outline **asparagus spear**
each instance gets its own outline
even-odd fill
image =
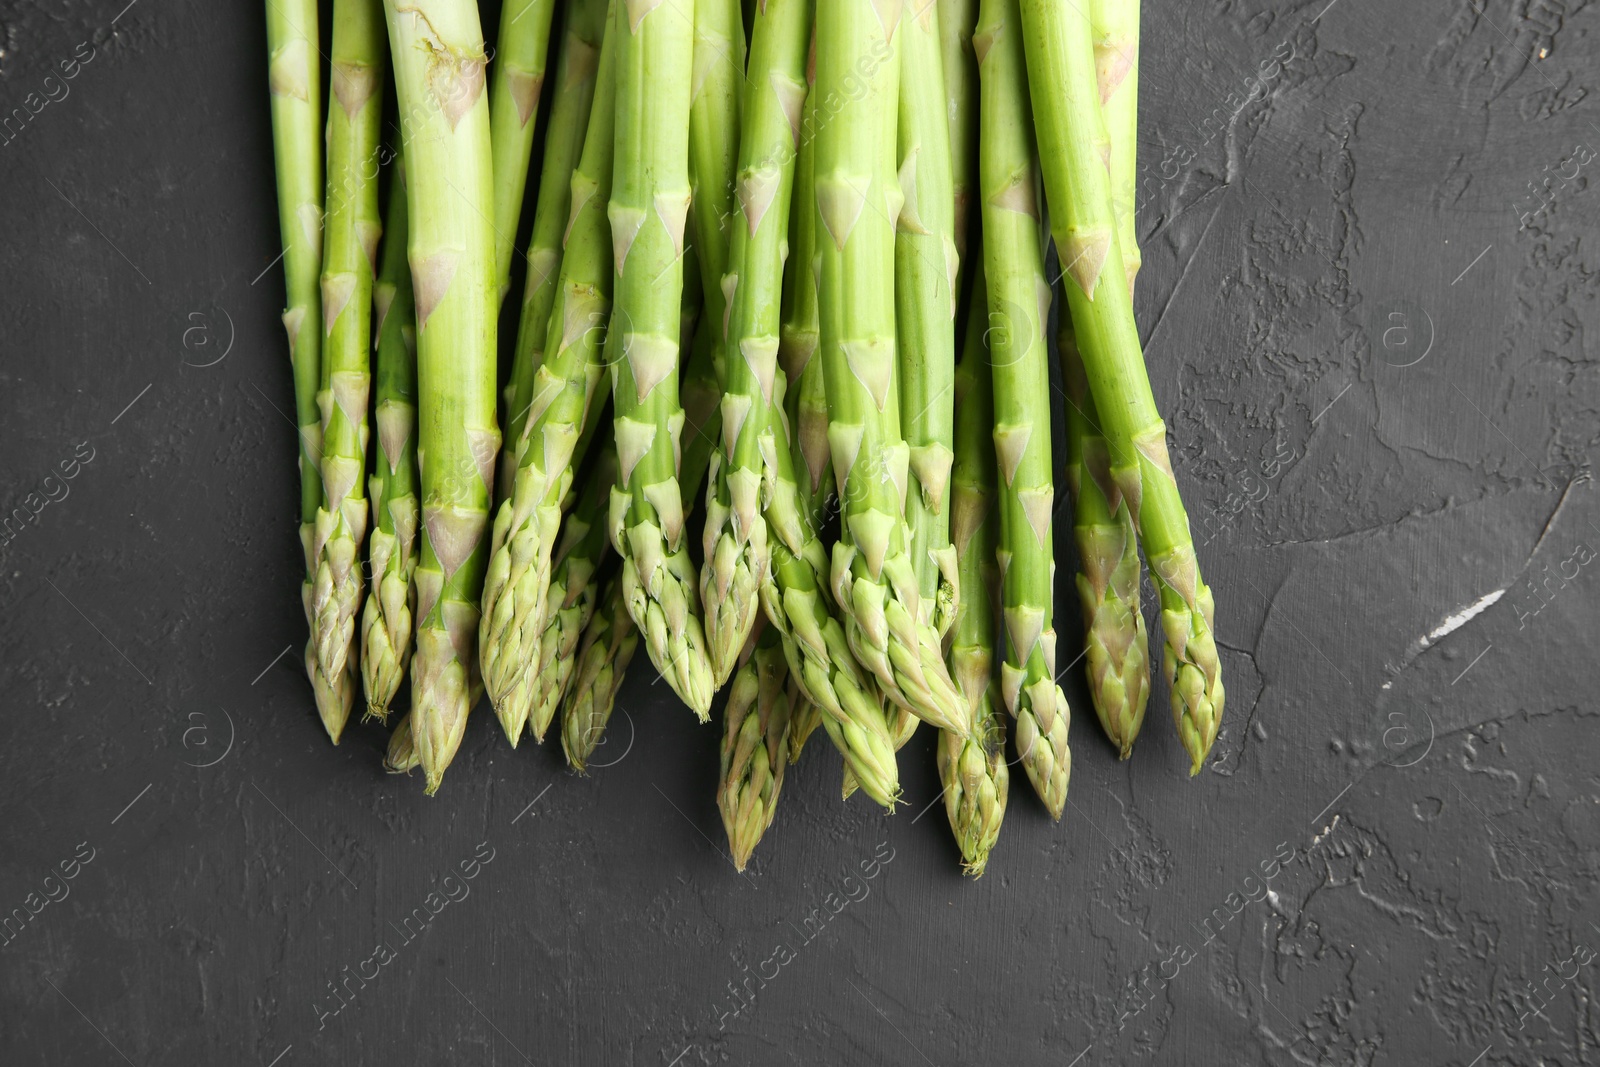
[[[708,720],[714,685],[701,618],[697,571],[684,545],[684,512],[677,465],[684,414],[679,404],[678,358],[684,228],[690,203],[687,151],[693,61],[692,8],[636,0],[618,12],[616,155],[609,213],[616,264],[613,328],[608,331],[605,354],[612,373],[614,421],[620,467],[618,488],[613,493],[609,525],[613,543],[623,561],[622,580],[629,613],[640,629],[655,667],[702,722]]]
[[[563,711],[562,742],[570,766],[581,773],[600,743],[628,662],[637,643],[638,629],[629,615],[619,574],[609,579],[603,592],[596,589],[598,608],[585,626],[575,674],[576,683],[567,696]],[[682,468],[686,499],[697,493],[707,472],[720,424],[719,393],[716,380],[711,329],[703,319],[693,334],[691,356],[684,373],[685,426]],[[687,277],[682,315],[686,327],[699,317],[689,309],[698,303],[699,286],[692,263],[686,262]]]
[[[712,460],[707,496],[701,592],[714,675],[719,682],[729,676],[756,619],[761,585],[770,580],[770,550],[760,502],[774,492],[777,439],[770,431],[779,343],[781,293],[799,125],[806,91],[804,76],[810,16],[807,0],[767,0],[755,19],[738,163],[738,214],[733,221],[727,272],[717,289],[727,301],[728,316],[722,421],[723,439]]]
[[[1053,502],[1046,325],[1051,297],[1038,242],[1035,158],[1021,27],[1015,0],[984,0],[974,40],[981,73],[981,143],[979,170],[995,421],[993,436],[999,471],[1000,565],[1007,654],[1001,669],[1001,691],[1014,721],[1019,756],[1037,794],[1057,821],[1064,810],[1070,770],[1068,742],[1069,708],[1055,678],[1056,638],[1052,623],[1053,576],[1052,539]]]
[[[876,8],[866,0],[826,0],[818,6],[817,92],[823,100],[840,101],[839,110],[818,129],[815,184],[819,216],[820,350],[828,394],[830,451],[844,502],[843,536],[833,551],[830,582],[847,616],[850,648],[892,700],[939,727],[962,728],[960,699],[943,663],[937,630],[921,621],[920,598],[903,511],[910,455],[901,431],[895,376],[894,307],[883,283],[893,275],[894,223],[903,201],[892,159],[893,132],[898,100],[898,53],[890,33],[898,22],[899,7]]]
[[[499,298],[503,300],[509,288],[510,267],[526,185],[531,149],[537,129],[538,107],[545,75],[554,0],[509,0],[502,7],[500,28],[489,92],[493,162],[495,267]]]
[[[979,0],[936,0],[948,123],[948,136],[952,160],[952,184],[954,204],[954,241],[963,260],[967,257],[968,211],[976,169],[978,122],[978,75],[972,44],[972,35],[978,14]]]
[[[1029,79],[1038,105],[1034,111],[1054,238],[1068,278],[1067,300],[1085,370],[1108,444],[1112,476],[1139,530],[1161,602],[1165,643],[1163,659],[1175,722],[1196,775],[1217,734],[1226,696],[1214,636],[1213,597],[1201,577],[1188,521],[1174,477],[1161,420],[1142,358],[1104,160],[1108,143],[1100,113],[1091,27],[1084,9],[1047,0],[1021,0]]]
[[[951,672],[963,694],[973,728],[966,734],[942,730],[936,752],[947,816],[961,852],[965,873],[980,878],[1003,821],[1009,789],[1004,720],[997,712],[998,698],[994,656],[995,630],[996,553],[999,530],[995,511],[996,459],[989,428],[995,425],[988,353],[984,350],[986,293],[980,272],[969,307],[962,358],[956,372],[957,413],[952,491],[952,535],[961,565],[959,579],[968,594],[960,602],[949,655]]]
[[[775,628],[764,628],[748,658],[734,677],[724,715],[725,721],[717,799],[736,870],[743,872],[754,849],[773,820],[784,777],[790,709],[787,666]]]
[[[467,0],[385,0],[405,144],[410,258],[416,297],[423,553],[416,572],[417,601],[412,700],[412,736],[431,796],[436,792],[461,739],[478,683],[474,643],[486,555],[484,539],[494,461],[500,445],[495,406],[496,303],[493,236],[488,220],[493,208],[488,106],[483,91],[485,57],[476,5]]]
[[[411,659],[418,516],[416,434],[416,352],[414,295],[407,257],[408,230],[403,159],[393,166],[380,272],[372,292],[377,335],[375,419],[379,438],[368,490],[376,512],[368,553],[374,588],[364,607],[361,665],[367,702],[367,716],[385,720]]]
[[[942,637],[954,621],[959,593],[956,557],[950,539],[946,500],[953,457],[953,384],[955,369],[955,289],[958,266],[952,164],[941,54],[940,26],[935,0],[914,0],[900,36],[901,63],[898,125],[899,183],[906,200],[898,216],[894,247],[897,373],[903,426],[914,490],[905,495],[905,516],[910,532],[910,558],[920,588],[921,623],[931,623]]]
[[[507,418],[506,439],[499,467],[499,499],[512,497],[523,426],[532,398],[535,371],[543,362],[550,315],[560,281],[563,242],[571,200],[571,178],[582,152],[596,88],[600,52],[609,13],[608,0],[567,0],[564,34],[557,63],[556,88],[547,125],[532,231],[527,254],[528,267],[509,382],[505,391]]]
[[[268,0],[266,8],[274,156],[287,305],[281,319],[286,329],[293,373],[301,482],[300,537],[305,562],[302,601],[308,624],[313,622],[313,591],[317,567],[316,518],[322,500],[320,415],[317,402],[321,356],[321,303],[319,281],[322,254],[323,158],[317,7],[315,0]],[[318,667],[314,629],[305,649],[305,667],[316,691]],[[301,329],[309,319],[313,328]]]
[[[775,441],[773,493],[764,503],[763,516],[768,528],[772,579],[760,587],[767,618],[779,630],[790,673],[809,703],[820,709],[824,728],[875,802],[891,809],[899,795],[898,771],[882,694],[851,653],[843,623],[827,596],[828,552],[818,534],[832,469],[828,459],[826,394],[821,361],[812,358],[819,337],[819,310],[813,265],[817,227],[814,190],[816,129],[829,118],[819,117],[816,91],[808,95],[803,116],[792,201],[796,245],[786,273],[779,355],[785,373],[775,376],[775,389],[798,381],[794,401],[773,399],[771,431]],[[791,762],[813,725],[803,722],[791,735]]]
[[[327,118],[327,209],[321,286],[323,342],[317,401],[321,415],[323,504],[317,512],[314,540],[316,567],[311,607],[317,665],[312,678],[318,708],[330,737],[337,744],[356,697],[355,627],[365,589],[359,555],[369,516],[365,490],[365,460],[368,442],[369,343],[373,264],[381,231],[376,182],[385,51],[382,11],[378,0],[336,0],[333,10],[331,95],[338,106],[330,107]]]
[[[541,743],[571,679],[578,643],[595,610],[598,592],[598,570],[609,547],[605,521],[609,504],[610,487],[616,476],[616,453],[614,445],[607,441],[589,474],[575,508],[563,522],[561,542],[554,556],[545,627],[537,645],[539,659],[531,676],[535,692],[528,723],[536,741]]]
[[[1075,579],[1084,616],[1087,673],[1093,706],[1107,737],[1117,746],[1120,758],[1127,759],[1143,722],[1149,691],[1148,639],[1139,601],[1140,570],[1136,528],[1115,481],[1111,477],[1110,457],[1068,314],[1062,314],[1058,345],[1067,389],[1067,480],[1075,502],[1074,529],[1082,569]]]
[[[1082,569],[1076,581],[1085,621],[1087,671],[1092,701],[1101,726],[1126,760],[1143,722],[1149,690],[1148,639],[1139,602],[1140,571],[1136,526],[1110,472],[1110,458],[1093,397],[1088,386],[1069,313],[1063,310],[1058,343],[1067,390],[1067,479],[1075,501],[1075,532]],[[1138,1],[1101,2],[1090,5],[1097,73],[1109,135],[1111,186],[1117,228],[1131,291],[1138,255],[1134,227],[1137,21]]]
[[[529,376],[529,403],[517,446],[519,461],[510,498],[503,502],[495,518],[480,637],[484,683],[509,740],[515,745],[527,720],[537,683],[530,673],[541,657],[537,645],[544,628],[552,551],[559,528],[562,505],[572,482],[572,457],[603,369],[598,353],[611,300],[610,231],[605,212],[612,185],[616,34],[609,28],[604,34],[582,155],[570,183],[570,215],[553,306],[547,316],[543,358]],[[534,337],[539,323],[529,322],[526,337]]]

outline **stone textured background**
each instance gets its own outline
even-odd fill
[[[302,673],[290,380],[282,337],[262,20],[257,4],[162,0],[0,1],[0,111],[54,98],[0,143],[0,505],[16,509],[64,462],[70,490],[0,548],[0,681],[7,743],[0,747],[0,914],[22,906],[65,863],[69,890],[0,948],[0,1060],[8,1064],[168,1063],[817,1064],[1575,1065],[1600,1062],[1597,711],[1594,685],[1600,507],[1588,472],[1597,436],[1595,170],[1600,5],[1554,0],[1149,1],[1144,11],[1140,319],[1217,609],[1231,700],[1213,759],[1191,782],[1159,692],[1133,761],[1116,762],[1071,671],[1075,768],[1067,817],[1052,825],[1021,779],[988,876],[963,881],[942,811],[926,732],[903,753],[904,810],[838,802],[839,764],[818,740],[788,780],[777,820],[745,877],[730,868],[713,799],[718,729],[697,726],[637,657],[612,727],[613,763],[586,780],[565,773],[557,746],[510,752],[489,714],[478,714],[439,798],[381,771],[382,731],[354,727],[338,749],[326,744]],[[464,862],[478,875],[408,943],[401,925]],[[1078,642],[1069,535],[1058,528],[1063,648]],[[383,942],[393,950],[373,981],[331,992]],[[73,56],[89,58],[70,81],[44,79]]]

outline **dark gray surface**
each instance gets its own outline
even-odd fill
[[[47,1063],[926,1064],[1562,1064],[1598,1063],[1600,779],[1594,771],[1597,501],[1587,470],[1598,430],[1594,154],[1600,9],[1559,0],[1148,4],[1144,20],[1140,320],[1217,605],[1230,700],[1214,758],[1191,782],[1160,692],[1132,762],[1115,762],[1072,671],[1075,770],[1066,819],[1052,825],[1021,779],[988,876],[960,878],[924,733],[904,751],[902,813],[837,801],[838,763],[819,738],[787,782],[777,820],[744,878],[730,868],[713,799],[718,729],[696,726],[637,656],[613,728],[613,764],[586,780],[567,775],[556,746],[511,752],[482,708],[437,800],[379,770],[383,733],[354,727],[337,750],[322,735],[302,671],[290,382],[281,325],[262,23],[256,4],[171,0],[124,0],[0,2],[0,101],[8,112],[86,41],[94,58],[0,150],[0,406],[4,507],[24,506],[58,462],[92,451],[56,501],[0,550],[6,744],[0,750],[0,911],[24,906],[58,864],[93,855],[0,953],[0,1063]],[[480,844],[493,858],[410,944],[396,929]],[[395,954],[336,1016],[330,986],[386,942]],[[1063,648],[1079,646],[1065,523],[1058,530]],[[738,1015],[729,984],[777,971]]]

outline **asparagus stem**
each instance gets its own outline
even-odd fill
[[[951,149],[941,57],[940,25],[935,0],[914,0],[900,35],[901,62],[898,127],[899,183],[906,200],[896,221],[895,254],[896,367],[904,433],[915,491],[906,494],[905,515],[910,532],[910,557],[920,590],[921,623],[932,624],[942,637],[954,622],[960,590],[946,504],[953,453],[956,280],[958,268]],[[915,726],[906,722],[907,739]]]
[[[702,722],[707,720],[714,686],[701,619],[697,571],[684,545],[684,510],[678,468],[684,413],[679,405],[680,297],[683,280],[684,228],[691,198],[686,164],[693,61],[693,7],[633,0],[618,10],[617,53],[616,157],[609,214],[616,260],[615,301],[606,354],[612,373],[614,421],[620,465],[618,488],[613,493],[609,526],[614,546],[623,560],[622,580],[629,613],[639,627],[655,667]]]
[[[770,579],[770,553],[761,502],[775,492],[778,439],[771,430],[780,325],[780,306],[799,125],[806,91],[804,76],[810,21],[808,0],[767,0],[755,19],[739,152],[737,187],[739,210],[733,221],[726,273],[717,289],[728,302],[726,350],[733,358],[725,359],[721,448],[713,458],[707,494],[701,593],[714,676],[719,683],[729,676],[757,618],[761,586]]]
[[[572,460],[595,390],[604,373],[599,351],[611,298],[610,231],[605,212],[611,190],[617,33],[610,27],[604,33],[582,154],[570,182],[570,214],[553,305],[547,315],[542,359],[530,374],[529,404],[516,447],[519,461],[509,499],[503,500],[495,518],[480,637],[484,683],[508,738],[515,746],[529,715],[537,683],[531,672],[541,659],[538,643],[544,629],[552,550],[559,530],[562,505],[572,483]],[[538,323],[528,323],[530,339]]]
[[[735,867],[742,872],[759,841],[772,821],[783,782],[791,708],[787,666],[775,628],[764,628],[748,658],[734,677],[724,715],[724,731],[717,799]]]
[[[495,275],[499,297],[502,301],[509,288],[510,269],[526,185],[531,149],[537,130],[537,115],[546,69],[550,29],[555,0],[508,0],[501,9],[501,22],[489,92],[493,162]]]
[[[1138,526],[1161,602],[1165,645],[1162,664],[1170,687],[1174,719],[1196,775],[1217,734],[1226,697],[1214,637],[1214,603],[1200,573],[1187,518],[1167,450],[1164,425],[1155,404],[1139,343],[1104,161],[1108,145],[1099,106],[1091,26],[1083,9],[1046,0],[1021,0],[1029,78],[1039,105],[1034,111],[1055,242],[1068,278],[1066,293],[1074,330],[1110,452],[1112,477]]]
[[[369,716],[385,721],[411,659],[415,596],[414,575],[418,553],[416,344],[414,295],[407,257],[408,234],[404,164],[398,159],[392,170],[380,272],[372,291],[377,335],[375,419],[379,438],[368,490],[376,512],[368,550],[374,588],[364,607],[361,665]]]
[[[979,172],[995,422],[993,436],[999,474],[1000,552],[1006,655],[1001,670],[1001,691],[1016,726],[1017,749],[1034,789],[1057,821],[1064,810],[1070,772],[1069,709],[1055,678],[1056,638],[1052,623],[1054,563],[1052,556],[1053,502],[1046,325],[1051,297],[1038,240],[1037,177],[1021,25],[1015,0],[984,0],[974,41],[981,72],[981,143]]]
[[[322,356],[317,397],[321,418],[323,505],[317,511],[314,535],[316,567],[312,599],[312,625],[316,654],[312,679],[317,705],[329,736],[337,745],[356,698],[355,626],[365,591],[359,556],[369,517],[364,471],[368,442],[369,346],[373,265],[382,228],[378,210],[377,177],[385,51],[383,15],[379,0],[335,0],[330,61],[332,106],[327,113],[327,185],[324,253],[320,283],[323,320]]]
[[[949,659],[952,674],[962,692],[973,728],[966,734],[942,730],[936,752],[947,816],[961,853],[966,874],[981,877],[1004,818],[1009,788],[1009,769],[1005,759],[1005,721],[997,712],[999,701],[994,655],[996,602],[993,592],[1000,587],[996,558],[999,532],[995,505],[996,457],[989,430],[994,424],[993,397],[988,354],[985,349],[986,295],[980,268],[969,308],[962,358],[956,372],[957,410],[951,520],[952,535],[960,562],[960,582],[968,594],[961,601],[953,630]]]
[[[436,792],[461,739],[478,683],[474,643],[486,556],[484,539],[495,458],[500,444],[495,401],[496,302],[493,235],[488,220],[493,209],[488,105],[483,90],[485,57],[476,5],[466,0],[385,0],[406,152],[410,261],[416,296],[423,553],[416,572],[417,604],[412,699],[412,735],[430,795]]]
[[[499,499],[511,498],[522,432],[532,399],[535,372],[543,361],[551,311],[559,287],[563,245],[571,201],[571,179],[583,149],[596,88],[600,51],[609,14],[608,0],[567,0],[565,28],[556,70],[556,88],[547,125],[532,231],[527,253],[528,269],[510,375],[505,398],[507,415],[506,440],[499,467]]]
[[[746,53],[746,37],[738,0],[697,0],[693,8],[694,28],[692,95],[688,135],[688,171],[694,208],[690,228],[697,248],[704,307],[712,321],[714,354],[719,378],[722,374],[726,302],[721,289],[722,277],[727,269],[736,175],[739,159]]]
[[[545,627],[536,647],[540,656],[531,676],[534,692],[528,724],[535,740],[541,744],[571,680],[578,643],[595,610],[598,593],[598,571],[610,546],[605,530],[611,483],[615,481],[617,464],[615,446],[607,441],[587,478],[575,507],[563,522],[561,542],[554,556]]]
[[[268,0],[266,10],[275,170],[284,267],[286,307],[281,317],[287,333],[294,385],[301,492],[299,535],[306,565],[300,594],[308,625],[313,622],[313,596],[317,562],[315,538],[317,512],[322,501],[320,413],[317,402],[321,356],[321,307],[320,284],[323,213],[323,136],[321,110],[317,5],[314,0]],[[303,656],[315,692],[318,669],[314,625]]]
[[[1090,0],[1090,18],[1100,102],[1110,147],[1109,176],[1115,224],[1130,296],[1142,259],[1137,240],[1135,212],[1137,189],[1137,97],[1140,0]]]
[[[893,276],[895,222],[903,199],[893,164],[894,129],[898,103],[899,55],[891,33],[899,21],[899,5],[874,6],[871,0],[820,0],[817,11],[817,79],[818,99],[839,106],[818,128],[814,179],[819,218],[820,351],[828,395],[830,451],[844,505],[843,536],[834,549],[829,581],[847,616],[848,646],[893,701],[939,727],[963,728],[961,702],[944,666],[937,630],[921,621],[920,594],[903,511],[910,455],[901,433],[896,377],[894,302],[884,286]]]
[[[1140,570],[1137,531],[1127,506],[1111,477],[1109,453],[1067,310],[1062,308],[1058,346],[1067,390],[1067,480],[1075,500],[1074,527],[1082,569],[1076,580],[1084,617],[1087,674],[1092,702],[1101,726],[1126,760],[1143,722],[1149,691],[1148,637],[1139,603]],[[1110,142],[1111,190],[1118,234],[1131,293],[1138,253],[1134,226],[1136,91],[1138,0],[1098,0],[1090,6],[1097,72]]]
[[[937,0],[941,58],[952,165],[952,185],[954,204],[954,238],[961,260],[967,259],[968,212],[976,171],[978,120],[978,73],[972,45],[972,34],[978,16],[979,0]]]

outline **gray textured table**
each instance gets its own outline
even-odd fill
[[[337,750],[321,734],[302,672],[290,386],[281,325],[262,22],[255,4],[161,0],[8,0],[0,5],[1,417],[3,507],[25,509],[0,546],[6,744],[0,750],[0,914],[25,909],[0,944],[0,1061],[9,1064],[824,1064],[1561,1064],[1600,1063],[1597,873],[1600,862],[1594,659],[1600,508],[1588,472],[1600,419],[1592,170],[1600,9],[1577,0],[1146,4],[1143,59],[1140,323],[1217,605],[1231,699],[1213,759],[1191,782],[1159,692],[1133,761],[1116,762],[1072,673],[1074,771],[1067,817],[1054,826],[1020,780],[988,876],[960,878],[924,734],[903,755],[907,806],[888,818],[863,799],[838,802],[839,764],[820,742],[788,779],[777,819],[746,876],[731,870],[713,800],[718,730],[697,727],[637,656],[604,767],[588,780],[566,774],[557,748],[509,750],[489,714],[478,714],[438,799],[380,771],[381,731],[354,727]],[[1063,648],[1079,642],[1066,527],[1057,528]]]

